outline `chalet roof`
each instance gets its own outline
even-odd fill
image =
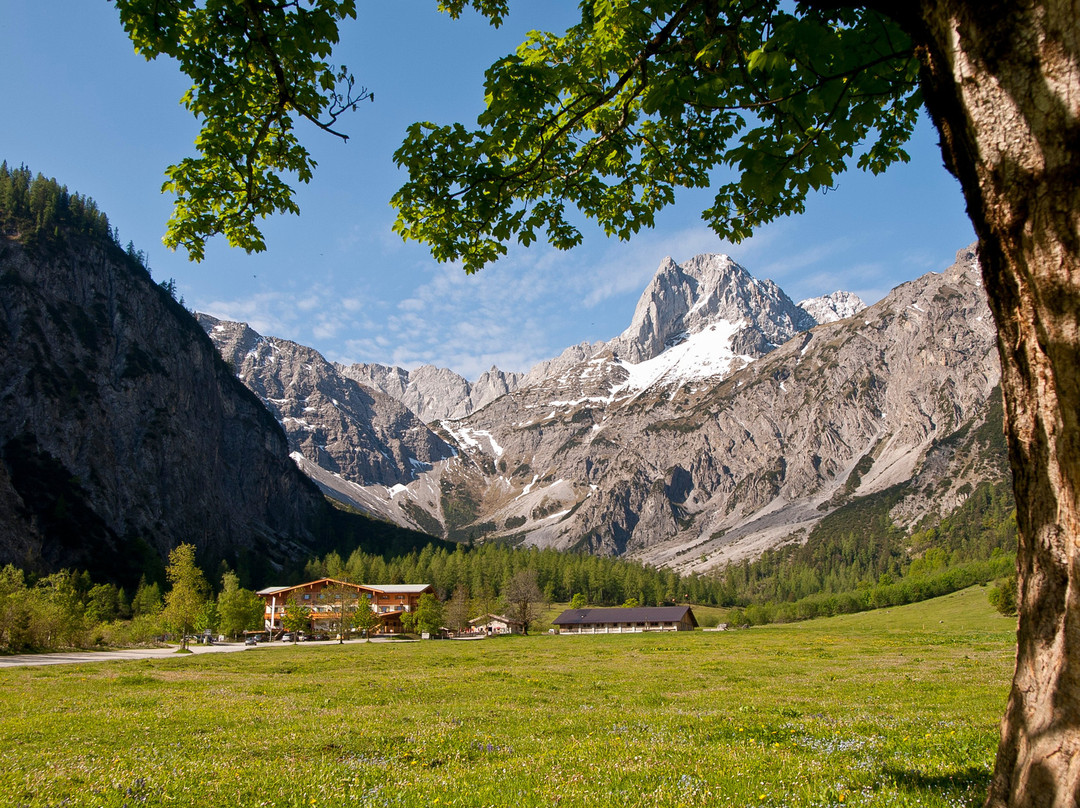
[[[698,625],[690,606],[683,606],[575,609],[566,610],[553,621],[553,625],[594,625],[598,624],[679,622],[687,615],[694,626]]]
[[[269,587],[256,591],[256,594],[262,596],[268,596],[301,589],[312,587],[318,584],[322,584],[326,586],[345,586],[359,589],[360,585],[329,578],[321,578],[316,580],[303,583],[291,586],[283,586]]]
[[[320,584],[324,586],[345,586],[360,591],[364,590],[386,594],[420,594],[433,590],[430,584],[360,584],[329,578],[323,578],[291,586],[275,586],[257,590],[256,595],[269,597],[275,595],[313,587]]]
[[[283,591],[287,591],[292,589],[295,587],[287,586],[274,586],[261,589],[256,592],[257,595],[273,595]]]
[[[363,588],[387,594],[421,594],[432,590],[431,584],[362,584]]]

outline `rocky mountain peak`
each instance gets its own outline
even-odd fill
[[[655,358],[666,349],[699,332],[725,324],[732,326],[730,349],[739,354],[757,358],[796,334],[813,326],[814,319],[800,308],[772,281],[756,279],[744,268],[724,254],[702,254],[679,264],[669,257],[663,259],[653,279],[640,298],[630,326],[608,346],[621,359],[636,364]]]

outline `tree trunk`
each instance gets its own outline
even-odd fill
[[[1077,806],[1080,802],[1080,471],[1080,57],[1080,0],[1005,3],[1001,0],[921,0],[920,17],[900,20],[915,38],[923,65],[922,88],[940,134],[946,163],[960,181],[978,237],[983,276],[998,329],[1007,430],[1018,515],[1019,622],[1016,666],[987,806]]]

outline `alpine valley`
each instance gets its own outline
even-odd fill
[[[806,539],[828,516],[870,500],[883,506],[892,530],[926,531],[956,511],[979,485],[1007,480],[995,336],[972,247],[946,269],[903,284],[870,308],[845,291],[795,304],[774,282],[756,279],[726,255],[700,255],[680,264],[667,257],[643,293],[627,329],[609,342],[582,343],[520,375],[491,369],[473,383],[446,369],[332,364],[311,348],[256,333],[244,324],[197,316],[228,364],[282,424],[295,463],[332,499],[407,527],[456,541],[494,541],[625,556],[685,572],[706,570]]]

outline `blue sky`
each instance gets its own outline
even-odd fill
[[[570,252],[557,252],[544,245],[518,250],[475,276],[466,276],[457,266],[436,264],[421,245],[403,243],[393,232],[389,198],[404,179],[390,160],[408,125],[417,120],[472,123],[483,106],[483,70],[535,28],[561,31],[574,17],[577,4],[563,0],[520,0],[504,28],[494,30],[475,15],[455,22],[436,11],[435,0],[360,1],[357,21],[347,23],[334,61],[346,64],[377,98],[343,121],[348,144],[312,129],[301,132],[319,164],[314,180],[298,192],[301,217],[281,216],[264,222],[269,251],[251,256],[213,240],[201,265],[166,250],[160,241],[173,202],[159,192],[165,168],[190,153],[198,126],[178,102],[189,83],[167,59],[149,63],[134,53],[111,5],[103,0],[5,0],[0,17],[0,75],[6,76],[4,114],[0,124],[0,157],[42,173],[94,198],[127,241],[148,252],[155,279],[174,278],[189,307],[225,318],[244,320],[258,331],[312,345],[333,361],[396,364],[410,369],[429,362],[474,378],[492,365],[519,372],[577,342],[612,338],[628,324],[638,297],[665,255],[681,261],[701,252],[727,252],[757,277],[773,279],[795,300],[846,288],[872,303],[897,284],[951,264],[954,253],[974,240],[957,183],[943,169],[934,131],[925,122],[909,149],[913,161],[876,178],[856,171],[839,178],[837,189],[811,199],[805,214],[773,223],[739,246],[722,243],[700,220],[708,192],[687,192],[657,218],[657,227],[623,244],[586,225],[584,245]]]

